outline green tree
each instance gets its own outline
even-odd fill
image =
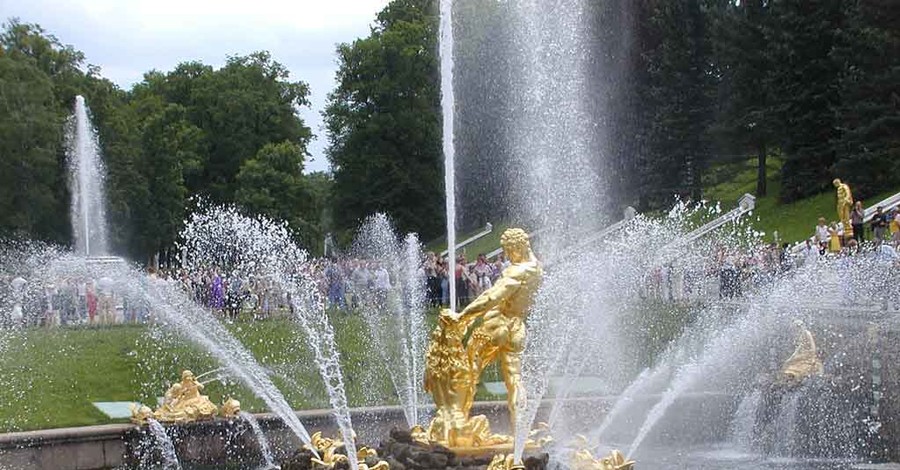
[[[861,0],[856,2],[846,2],[848,25],[843,31],[842,47],[834,52],[834,56],[845,65],[841,80],[841,103],[837,110],[841,131],[833,174],[853,184],[855,197],[862,198],[900,186],[900,8],[895,0]]]
[[[85,55],[70,45],[65,45],[53,35],[46,32],[40,25],[21,22],[14,17],[5,24],[0,39],[5,55],[15,60],[28,62],[44,72],[53,84],[53,91],[57,104],[57,109],[71,109],[74,96],[80,92],[84,84],[85,75],[82,69],[85,63]]]
[[[57,157],[61,138],[62,120],[56,110],[52,82],[46,74],[31,63],[4,56],[0,58],[0,232],[7,235],[19,234],[62,242],[68,234],[68,227],[65,215],[67,206],[58,188],[65,185],[59,161]]]
[[[200,154],[203,148],[203,132],[187,120],[185,107],[177,104],[166,103],[156,96],[151,96],[134,103],[138,115],[143,117],[141,128],[141,158],[139,170],[147,185],[149,199],[140,202],[142,218],[134,221],[140,235],[140,247],[144,253],[152,254],[172,245],[181,229],[189,194],[185,182],[185,175],[199,170]]]
[[[841,0],[780,0],[769,4],[770,18],[764,40],[769,44],[771,56],[768,62],[771,66],[767,85],[772,94],[776,124],[779,130],[777,137],[784,156],[781,178],[781,201],[788,202],[827,190],[832,180],[832,169],[836,156],[835,141],[840,137],[835,110],[839,104],[841,64],[834,59],[833,52],[840,44],[840,31],[846,26]]]
[[[252,213],[264,214],[275,219],[287,221],[294,230],[302,244],[315,252],[321,251],[319,245],[323,234],[319,223],[322,211],[323,195],[314,191],[320,189],[313,186],[302,173],[305,159],[304,149],[296,143],[287,141],[277,144],[266,144],[255,157],[244,162],[237,177],[238,189],[236,193],[236,202]]]
[[[646,208],[668,205],[673,194],[697,199],[701,197],[702,177],[711,149],[709,132],[714,118],[714,94],[718,73],[714,66],[709,34],[706,3],[700,0],[675,0],[671,1],[650,1],[644,7],[644,14],[648,19],[641,41],[646,72],[642,86],[644,128],[642,132],[643,148],[638,170],[642,173],[641,182],[642,206]]]
[[[220,203],[232,201],[237,188],[235,179],[243,162],[253,157],[264,145],[274,142],[290,141],[299,145],[304,152],[313,134],[297,115],[297,107],[308,105],[308,87],[304,82],[288,82],[289,71],[266,52],[259,52],[244,56],[230,57],[225,66],[217,70],[197,62],[182,63],[173,71],[164,75],[157,72],[148,73],[141,87],[185,108],[188,120],[203,131],[205,143],[201,172],[186,181],[192,194],[204,194],[214,202]]]
[[[343,229],[352,231],[365,216],[380,211],[390,213],[401,231],[418,231],[425,239],[442,232],[443,186],[439,107],[438,70],[436,54],[437,22],[434,2],[426,0],[395,0],[380,12],[369,37],[338,46],[339,69],[337,73],[338,86],[330,95],[325,117],[329,140],[328,157],[334,170],[334,224]]]
[[[769,19],[768,2],[764,0],[745,0],[738,3],[729,2],[714,11],[715,15],[711,19],[713,26],[713,46],[715,50],[715,61],[721,75],[718,105],[721,112],[714,126],[719,141],[729,155],[737,155],[740,160],[746,153],[755,152],[757,159],[757,175],[756,196],[762,197],[767,195],[767,158],[775,132],[776,115],[774,111],[771,87],[769,83],[769,72],[773,67],[766,33]]]

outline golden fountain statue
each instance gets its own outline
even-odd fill
[[[517,407],[525,406],[525,391],[521,382],[521,358],[525,343],[525,318],[543,278],[542,266],[532,251],[527,233],[520,228],[509,228],[501,235],[501,246],[510,264],[491,288],[487,289],[459,313],[443,309],[426,353],[424,388],[433,398],[437,409],[436,415],[426,430],[416,425],[412,431],[412,438],[423,443],[434,442],[449,448],[458,454],[480,454],[491,452],[496,453],[488,470],[524,470],[523,462],[515,462],[512,454],[513,436],[492,433],[487,416],[470,416],[478,383],[485,368],[493,362],[498,362],[508,395],[507,403],[512,431],[515,436]],[[596,459],[589,453],[581,455],[582,470],[630,470],[634,464],[616,451],[606,458]],[[542,447],[552,440],[547,426],[541,423],[530,432],[526,448]]]
[[[150,407],[142,406],[132,406],[132,421],[141,424],[145,423],[149,417],[161,422],[178,423],[210,419],[216,416],[218,410],[215,404],[206,396],[200,394],[203,384],[198,381],[190,370],[184,370],[181,375],[181,381],[172,385],[166,392],[161,406],[152,413],[148,413]],[[236,405],[239,412],[239,403],[235,400],[229,406]]]
[[[239,401],[233,398],[229,398],[225,400],[220,408],[221,415],[225,418],[232,418],[236,417],[240,414],[241,410],[241,405]]]
[[[323,437],[321,432],[316,432],[311,437],[311,445],[303,445],[304,448],[315,451],[320,457],[312,459],[314,469],[321,470],[331,470],[339,463],[348,461],[348,456],[335,452],[344,445],[343,441],[336,439]],[[366,447],[361,447],[357,452],[358,469],[363,470],[389,470],[389,464],[383,460],[378,460],[376,464],[370,466],[365,462],[367,458],[373,457],[378,458],[376,450]]]
[[[583,449],[574,453],[570,463],[571,470],[630,470],[634,467],[635,461],[626,459],[620,451],[614,449],[607,457],[599,458],[595,458],[590,450]]]
[[[845,237],[853,237],[853,228],[851,223],[850,216],[853,204],[853,197],[849,185],[836,178],[832,181],[836,189],[836,206],[838,218],[843,225]]]
[[[799,384],[808,377],[820,375],[823,373],[823,365],[818,356],[815,340],[811,332],[807,329],[801,320],[795,320],[794,325],[798,332],[795,351],[784,363],[780,375],[781,382],[791,385]]]
[[[565,446],[571,451],[568,467],[573,470],[632,470],[635,462],[626,458],[619,450],[612,450],[608,456],[604,457],[595,457],[594,454],[595,449],[584,435],[577,434],[573,440]]]
[[[485,291],[459,313],[443,310],[426,355],[425,390],[432,394],[437,408],[436,416],[426,432],[427,439],[452,448],[473,448],[512,443],[512,437],[492,433],[486,416],[469,417],[474,400],[475,391],[483,370],[497,360],[507,389],[510,420],[513,430],[515,426],[516,407],[525,397],[521,382],[521,356],[525,339],[525,317],[542,279],[542,267],[532,252],[527,234],[523,229],[512,228],[506,230],[501,237],[501,245],[511,264],[493,286]],[[482,322],[475,327],[466,344],[463,339],[478,318]]]

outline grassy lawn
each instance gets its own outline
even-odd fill
[[[767,162],[767,196],[756,200],[756,207],[752,215],[756,229],[766,232],[766,241],[773,241],[776,230],[780,241],[785,242],[797,242],[812,236],[818,217],[824,217],[830,222],[837,219],[835,205],[835,191],[830,190],[814,196],[787,204],[783,204],[778,201],[780,190],[780,160],[770,157]],[[712,183],[705,189],[704,198],[721,201],[726,209],[734,207],[739,197],[745,193],[755,194],[756,185],[756,173],[755,160],[727,165],[727,169],[712,170]],[[900,191],[900,187],[869,198],[865,203],[866,207]]]
[[[137,325],[101,328],[28,329],[8,334],[0,366],[0,432],[112,423],[126,420],[111,420],[91,404],[98,401],[135,401],[155,405],[157,399],[186,367],[198,374],[220,367],[218,362],[191,344],[156,327]],[[233,335],[253,353],[259,363],[273,371],[271,377],[294,409],[328,408],[328,399],[311,352],[302,346],[302,334],[294,323],[288,320],[240,321],[227,326]],[[334,325],[350,406],[363,406],[398,403],[388,378],[374,351],[368,351],[369,339],[365,323],[360,316],[334,312],[331,319]],[[203,391],[217,404],[230,395],[237,398],[245,411],[267,411],[266,406],[247,389],[235,383],[210,382]],[[495,366],[485,372],[484,380],[500,380]],[[480,388],[478,399],[498,399]],[[428,320],[432,325],[436,316],[431,311]]]
[[[154,327],[142,326],[118,326],[103,328],[28,329],[8,336],[0,371],[0,431],[22,430],[96,424],[113,422],[91,404],[96,401],[139,401],[154,405],[170,383],[178,378],[181,369],[188,368],[198,374],[218,367],[218,362],[193,346]],[[300,333],[292,322],[284,320],[238,322],[229,326],[230,330],[255,356],[260,363],[274,370],[273,379],[292,406],[298,409],[326,407],[328,402],[310,351],[296,347]],[[374,356],[366,351],[367,333],[362,317],[338,314],[333,318],[350,403],[355,406],[396,402],[385,374],[371,373],[381,369]],[[213,382],[206,386],[205,393],[219,404],[226,395],[240,400],[245,410],[264,411],[265,407],[252,393],[237,384]]]

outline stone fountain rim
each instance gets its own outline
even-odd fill
[[[0,433],[0,450],[43,446],[63,442],[67,443],[100,441],[121,438],[130,432],[139,432],[143,427],[132,423],[119,423],[23,431]],[[403,407],[396,405],[381,405],[375,406],[353,408],[349,411],[354,415],[376,415],[403,414]],[[313,409],[309,410],[295,410],[295,414],[306,424],[312,424],[316,421],[329,421],[333,419],[333,411],[329,409]],[[474,404],[473,413],[486,413],[507,407],[506,401],[479,401]],[[561,399],[565,402],[597,402],[598,406],[609,407],[615,396],[576,397]],[[180,424],[164,424],[164,426],[188,427],[230,422],[222,418],[214,420]],[[269,425],[280,420],[275,414],[267,412],[254,414],[261,424]],[[725,393],[702,392],[697,394],[685,394],[707,396],[712,395],[729,395]],[[555,403],[557,399],[549,398],[542,400],[542,407]],[[424,405],[423,408],[433,408],[433,405]]]

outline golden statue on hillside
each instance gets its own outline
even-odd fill
[[[523,229],[509,228],[501,235],[501,245],[510,264],[493,286],[485,291],[459,313],[443,310],[426,355],[425,388],[434,398],[438,411],[427,432],[428,439],[452,447],[478,447],[511,442],[511,437],[492,434],[486,416],[469,417],[478,383],[483,370],[497,360],[507,389],[510,421],[514,429],[516,420],[516,408],[525,397],[521,382],[521,359],[525,338],[525,318],[542,278],[542,267],[532,252],[527,233]],[[470,328],[480,318],[465,345],[463,341]]]
[[[795,320],[794,325],[798,332],[795,351],[784,363],[781,372],[781,377],[782,381],[788,384],[798,384],[810,376],[819,375],[823,373],[823,365],[818,356],[815,340],[811,332],[807,329],[801,320]]]
[[[836,208],[839,221],[843,224],[844,232],[844,236],[848,238],[853,236],[853,230],[850,215],[854,201],[852,195],[849,185],[836,178],[832,181],[836,189]]]

